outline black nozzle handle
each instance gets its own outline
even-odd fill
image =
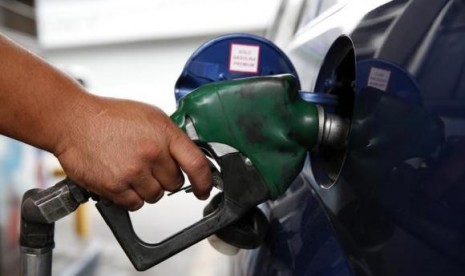
[[[145,270],[161,262],[192,245],[211,235],[217,231],[239,219],[247,210],[243,210],[225,197],[217,211],[170,237],[159,243],[151,244],[142,241],[135,233],[130,219],[128,211],[104,199],[100,199],[96,206],[104,219],[135,268],[140,271]]]
[[[70,179],[66,178],[55,185],[49,188],[41,190],[37,189],[30,190],[24,195],[22,205],[22,218],[31,223],[35,223],[50,224],[62,218],[75,211],[79,205],[87,201],[90,196],[88,192],[81,188]]]
[[[218,206],[216,210],[199,221],[189,226],[170,237],[158,243],[148,243],[141,240],[135,233],[128,211],[114,204],[110,201],[100,198],[96,205],[97,208],[135,268],[140,271],[146,270],[151,267],[158,264],[194,244],[208,237],[238,220],[246,214],[252,208],[269,198],[268,189],[257,170],[245,162],[242,153],[236,152],[214,158],[222,167],[221,174],[216,176],[222,179],[213,181],[223,188]]]

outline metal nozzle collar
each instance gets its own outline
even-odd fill
[[[334,114],[324,112],[324,108],[318,104],[317,106],[319,121],[319,126],[318,141],[316,147],[323,146],[328,146],[333,148],[337,148],[344,147],[346,142],[347,137],[349,132],[349,124],[348,120]]]

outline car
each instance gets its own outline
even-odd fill
[[[231,275],[267,275],[358,276],[465,275],[465,29],[465,2],[461,0],[393,0],[359,1],[313,0],[309,1],[283,1],[275,23],[268,33],[268,37],[283,49],[296,68],[303,90],[338,99],[332,111],[350,121],[350,131],[345,149],[327,149],[310,152],[302,172],[283,196],[260,206],[269,219],[269,229],[263,244],[255,250],[241,250],[232,260]]]

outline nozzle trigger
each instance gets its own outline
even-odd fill
[[[192,191],[192,186],[190,185],[183,187],[175,191],[168,193],[168,197],[169,196],[173,195],[181,191],[185,191],[185,193],[191,193]]]

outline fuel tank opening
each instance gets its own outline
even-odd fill
[[[319,98],[326,99],[323,105],[325,113],[322,146],[310,153],[310,160],[312,169],[316,182],[323,188],[330,188],[337,180],[344,162],[347,152],[346,147],[347,137],[350,130],[350,121],[352,116],[355,93],[355,86],[356,68],[354,47],[350,38],[346,36],[340,36],[332,45],[325,57],[318,76],[315,86],[315,93]]]

